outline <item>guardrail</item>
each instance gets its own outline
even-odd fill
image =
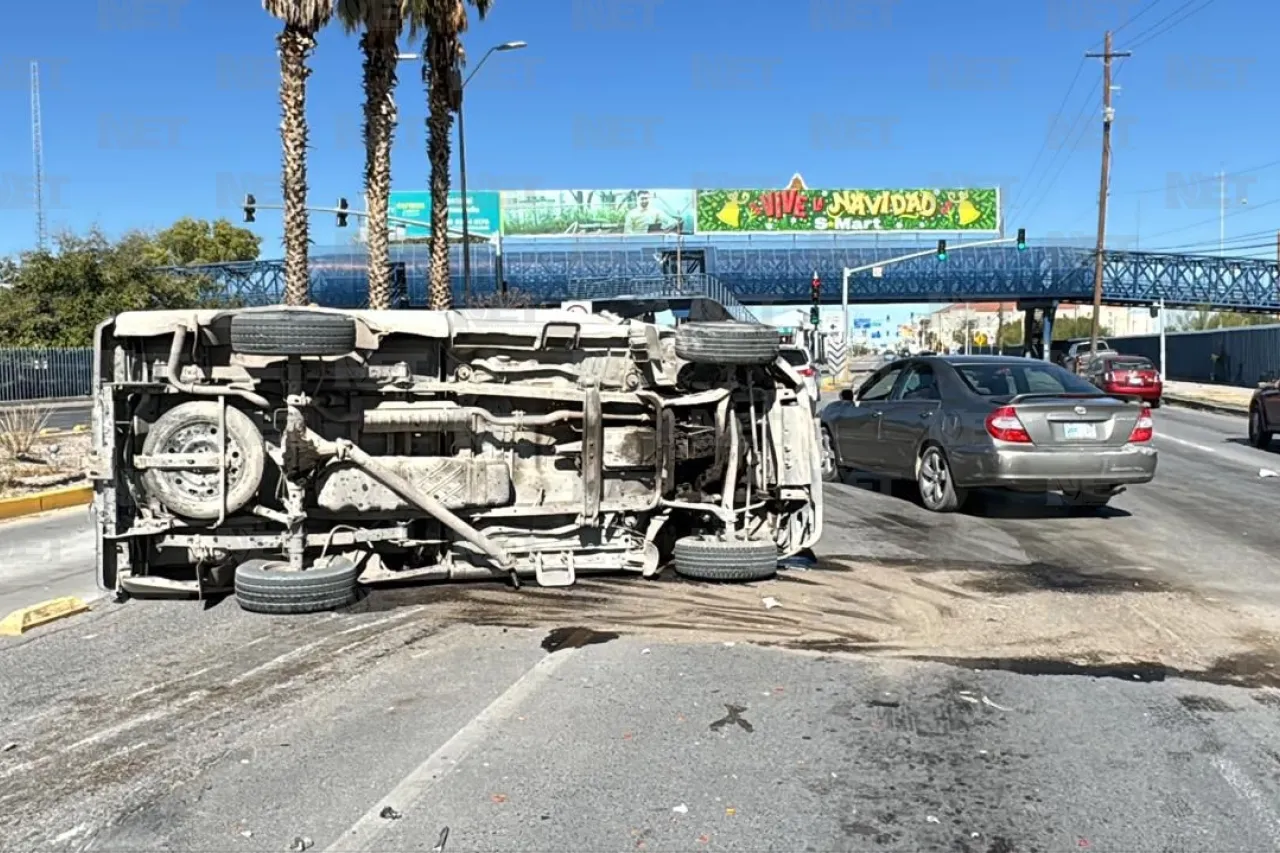
[[[27,349],[0,349],[0,402],[12,402],[89,397],[92,389],[93,350],[89,348],[31,348]]]

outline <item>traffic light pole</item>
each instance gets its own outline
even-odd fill
[[[347,208],[306,206],[305,209],[310,212],[325,213],[354,216],[358,219],[368,220],[370,218],[368,212]],[[420,227],[422,224],[421,220],[402,218],[388,215],[387,219],[389,224]],[[256,203],[251,205],[245,204],[246,212],[261,210],[284,210],[284,205]],[[492,238],[484,237],[476,237],[474,242],[492,242]],[[459,232],[451,231],[450,236],[462,236]],[[254,221],[246,217],[246,221]]]
[[[919,258],[937,254],[937,249],[931,249],[882,260],[852,268],[844,268],[842,278],[842,293],[843,337],[847,340],[850,333],[849,302],[849,285],[851,276],[862,272]],[[956,245],[950,248],[957,250],[1005,244],[1018,242],[1017,238],[1000,238],[991,240]]]

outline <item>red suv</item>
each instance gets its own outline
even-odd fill
[[[1098,353],[1089,361],[1083,371],[1085,378],[1108,394],[1119,397],[1138,399],[1154,408],[1160,405],[1163,392],[1162,377],[1150,360],[1141,356],[1126,355],[1114,352]]]

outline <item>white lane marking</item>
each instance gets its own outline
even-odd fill
[[[1158,432],[1153,437],[1158,440],[1165,440],[1170,441],[1196,449],[1208,454],[1217,455],[1221,454],[1219,450],[1199,443]]]
[[[347,853],[351,851],[372,851],[380,848],[377,840],[391,827],[391,822],[381,817],[380,812],[388,805],[404,813],[437,782],[446,775],[473,749],[494,733],[498,727],[517,710],[518,706],[552,676],[573,655],[574,650],[566,649],[547,655],[527,671],[503,693],[409,774],[363,816],[326,849],[325,853]]]
[[[1216,757],[1213,761],[1214,767],[1235,793],[1249,804],[1261,820],[1272,842],[1274,849],[1280,850],[1280,820],[1269,806],[1264,795],[1259,789],[1237,765],[1229,760],[1221,757]]]

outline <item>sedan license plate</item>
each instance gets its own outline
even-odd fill
[[[1068,440],[1090,440],[1096,438],[1096,434],[1095,425],[1091,423],[1068,423],[1063,425],[1064,438]]]
[[[1137,374],[1131,374],[1128,378],[1128,383],[1131,385],[1141,385],[1143,381],[1141,376]]]

